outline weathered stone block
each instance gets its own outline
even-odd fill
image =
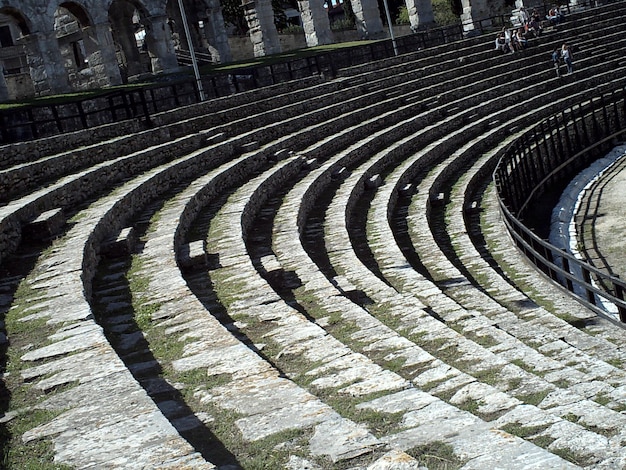
[[[35,219],[23,227],[22,235],[24,239],[34,241],[44,240],[49,239],[60,233],[65,224],[65,220],[62,208],[57,208],[45,212],[41,214]]]
[[[402,196],[408,196],[412,194],[415,188],[413,184],[409,183],[406,183],[401,189],[400,187],[399,194]]]
[[[185,270],[206,268],[208,263],[207,256],[205,249],[203,240],[197,240],[181,246],[178,258],[178,262],[180,267]]]
[[[125,256],[129,255],[132,251],[137,239],[135,231],[132,227],[128,227],[121,230],[117,237],[107,240],[103,245],[101,249],[101,254],[111,258]]]
[[[382,184],[382,179],[379,174],[378,174],[371,176],[365,183],[366,190],[367,189],[374,189],[378,187]]]

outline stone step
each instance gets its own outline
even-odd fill
[[[20,240],[15,227],[56,206],[95,203],[80,211],[27,278],[27,284],[41,293],[28,305],[12,305],[11,312],[24,308],[22,320],[37,330],[44,319],[54,331],[20,352],[28,387],[49,393],[41,406],[62,413],[23,435],[24,441],[51,438],[58,461],[73,466],[121,466],[128,461],[145,467],[168,461],[173,467],[214,468],[212,452],[201,453],[180,436],[209,432],[215,422],[239,433],[250,446],[279,435],[280,443],[270,454],[295,445],[307,458],[291,460],[292,466],[345,461],[360,456],[382,464],[386,459],[403,458],[416,446],[444,443],[469,467],[527,468],[534,462],[551,468],[569,465],[557,455],[567,448],[585,465],[620,466],[622,434],[611,435],[620,424],[611,406],[619,406],[620,381],[615,369],[590,361],[601,342],[590,344],[540,308],[524,308],[525,321],[569,339],[545,342],[540,352],[524,354],[538,365],[540,355],[565,361],[574,346],[581,347],[580,364],[591,364],[599,380],[554,389],[537,406],[519,400],[523,390],[508,394],[487,383],[486,369],[470,363],[462,370],[442,360],[452,345],[467,356],[489,359],[482,366],[501,366],[505,378],[515,379],[521,373],[514,356],[490,345],[489,354],[476,346],[487,330],[505,347],[513,330],[531,344],[531,330],[521,331],[507,312],[490,307],[485,313],[498,315],[497,322],[462,307],[427,279],[405,280],[393,290],[389,282],[410,264],[393,254],[384,270],[355,269],[361,261],[342,263],[353,249],[343,237],[327,241],[328,255],[344,271],[331,276],[312,264],[294,261],[293,254],[276,252],[272,261],[309,282],[284,285],[283,289],[299,289],[297,299],[306,305],[311,293],[327,314],[316,317],[292,299],[282,299],[258,272],[244,242],[258,238],[252,219],[274,217],[263,204],[290,184],[302,179],[301,200],[287,200],[284,207],[310,203],[325,190],[306,181],[307,172],[322,172],[355,167],[356,162],[369,158],[367,144],[391,155],[367,176],[380,175],[381,185],[371,189],[375,199],[393,185],[381,167],[402,161],[409,146],[432,153],[455,145],[409,138],[418,120],[399,125],[418,106],[438,102],[420,116],[434,121],[451,112],[442,135],[481,119],[473,109],[466,114],[452,113],[454,100],[467,99],[469,87],[445,93],[422,83],[414,63],[401,73],[388,64],[384,67],[406,83],[412,103],[393,116],[402,84],[394,78],[387,87],[378,85],[386,73],[370,71],[365,81],[379,90],[364,96],[362,85],[349,86],[349,81],[322,83],[312,80],[214,101],[225,127],[217,130],[200,106],[156,116],[154,122],[182,141],[202,127],[213,133],[197,134],[203,150],[182,156],[175,151],[159,169],[156,162],[119,161],[119,166],[87,167],[83,174],[68,172],[48,187],[3,206],[0,221],[2,263]],[[129,251],[113,262],[98,291],[110,315],[98,326],[89,303],[98,251],[107,238],[130,226],[146,231],[136,253],[144,264],[135,272],[128,271]],[[232,187],[240,187],[221,207],[210,236],[209,267],[184,277],[175,263],[196,220],[203,207],[227,196]],[[206,380],[184,391],[205,408],[188,414],[185,401],[167,399],[153,377],[164,364],[181,376],[199,371]],[[127,274],[148,279],[144,304],[154,328],[134,332],[128,317],[129,302],[118,294]],[[477,47],[469,62],[501,74],[503,65],[523,73],[551,46],[547,39],[514,64],[504,57],[489,59]],[[610,79],[602,64],[602,51],[589,48],[577,56],[582,80],[594,73],[595,85]],[[553,36],[554,41],[589,33],[582,45],[615,43],[613,35],[590,20],[583,26]],[[306,209],[292,208],[293,214],[277,217],[276,238],[291,234],[289,242],[299,244]],[[426,71],[430,83],[440,83],[447,71],[450,91],[454,80],[469,70],[452,60]],[[469,294],[467,280],[457,275],[443,289],[477,308],[481,297]],[[183,347],[179,356],[150,359],[139,343],[145,334],[151,344]],[[403,403],[393,424],[381,431],[367,413],[386,421],[396,402]],[[114,126],[93,131],[93,142],[129,132]],[[255,122],[252,117],[256,98],[262,98],[269,121]],[[385,228],[372,251],[393,245],[394,234]],[[580,376],[551,374],[546,380],[523,384],[536,386]],[[121,348],[115,352],[102,330],[121,337]],[[163,205],[155,221],[142,210],[151,204]],[[387,223],[388,201],[376,209],[380,223]],[[587,400],[609,390],[607,407]],[[42,142],[15,149],[16,160]],[[432,428],[434,415],[449,423],[448,428]],[[529,85],[541,83],[549,70],[526,80]],[[130,369],[144,375],[145,389],[130,375]],[[396,333],[423,339],[425,349]],[[467,338],[443,324],[442,320],[458,325]],[[373,314],[390,315],[392,329]],[[141,362],[123,364],[116,353],[125,351],[124,357]],[[302,103],[324,96],[303,113]],[[469,52],[457,44],[445,46],[462,54]],[[335,152],[347,159],[333,168]],[[102,175],[117,173],[115,187]],[[63,144],[81,142],[82,136],[71,136]],[[455,225],[450,234],[463,234],[463,225]],[[77,443],[76,436],[91,444],[89,450]],[[395,188],[384,197],[390,201],[399,190]],[[250,128],[236,129],[245,117]],[[367,311],[360,303],[376,301]],[[503,98],[500,106],[517,106]],[[413,197],[431,193],[420,188]],[[234,151],[249,146],[241,157]],[[149,391],[160,397],[156,406]],[[474,264],[469,253],[462,262]],[[296,430],[298,438],[283,437]],[[611,334],[598,328],[605,340]],[[477,77],[466,73],[468,83]],[[427,231],[427,220],[418,229]]]

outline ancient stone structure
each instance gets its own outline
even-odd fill
[[[178,70],[177,49],[189,48],[182,26],[178,0],[165,1],[149,0],[138,2],[129,0],[61,1],[49,2],[42,0],[3,0],[0,4],[0,58],[5,76],[0,82],[0,99],[19,98],[30,94],[41,95],[122,84],[144,74],[167,73]],[[193,21],[192,36],[195,49],[209,52],[215,62],[230,61],[230,53],[220,6],[217,0],[185,1],[185,13]]]
[[[178,52],[188,52],[190,39],[195,51],[210,55],[213,62],[228,62],[232,60],[226,29],[219,0],[184,0],[182,13],[178,0],[78,0],[74,1],[18,0],[0,0],[0,61],[5,75],[0,82],[0,100],[14,99],[117,85],[140,79],[150,74],[171,73],[179,69]],[[281,45],[275,25],[271,0],[242,0],[255,57],[281,52]],[[298,0],[307,46],[333,43],[327,10],[322,1]],[[363,39],[377,39],[386,37],[377,0],[351,0],[359,36]],[[413,30],[423,29],[434,24],[431,0],[406,0]],[[484,8],[477,10],[467,1],[468,19],[477,14],[487,13]],[[190,38],[185,34],[182,17],[183,12],[190,26]],[[472,0],[482,5],[485,0]]]
[[[307,44],[309,46],[314,46],[333,43],[333,39],[328,15],[321,2],[306,0],[299,0],[298,5],[302,18]]]
[[[385,36],[383,28],[382,20],[379,12],[377,0],[363,0],[351,3],[356,19],[356,27],[362,39],[379,39]]]
[[[431,0],[406,0],[406,5],[408,12],[412,31],[423,30],[435,24],[434,16]]]
[[[271,5],[271,0],[243,0],[243,4],[246,20],[248,24],[250,38],[253,44],[253,48],[255,57],[263,56],[281,52],[280,43],[274,21],[274,14]]]

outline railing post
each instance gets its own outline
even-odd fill
[[[35,122],[34,117],[32,110],[33,109],[29,107],[27,111],[28,118],[30,125],[33,138],[38,138],[39,136],[39,132],[37,127],[37,123]]]
[[[621,284],[615,282],[613,283],[614,287],[615,297],[624,302],[624,290]],[[620,305],[617,306],[619,317],[621,322],[626,323],[626,308]],[[620,276],[615,276],[618,277]]]
[[[564,255],[562,258],[563,270],[569,274],[571,274],[570,270],[569,261]],[[569,277],[565,277],[566,286],[569,292],[573,292],[573,285],[572,281]]]
[[[77,104],[78,111],[81,122],[83,129],[87,129],[88,125],[85,111],[84,110],[82,105],[82,101],[78,101]]]
[[[144,90],[140,90],[140,97],[142,109],[145,119],[147,125],[150,126],[152,125],[150,114],[147,105],[147,103]]]
[[[58,111],[56,107],[56,105],[51,105],[50,108],[51,111],[54,119],[55,124],[57,128],[60,133],[63,133],[63,126],[61,121],[59,117]]]
[[[587,284],[591,285],[592,281],[590,272],[589,271],[585,266],[581,265],[582,275],[583,279]],[[587,299],[591,304],[596,305],[595,296],[594,292],[586,287],[585,286],[586,295]]]

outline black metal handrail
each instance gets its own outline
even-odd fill
[[[597,313],[613,321],[614,317],[604,307],[607,303],[615,306],[620,322],[626,323],[626,302],[624,298],[626,283],[619,278],[577,258],[572,254],[554,245],[536,233],[537,225],[545,224],[545,220],[534,220],[532,210],[550,190],[561,190],[583,169],[612,149],[617,141],[626,137],[626,88],[621,88],[609,93],[594,97],[540,122],[507,147],[496,168],[493,176],[496,187],[499,204],[507,229],[519,250],[546,276],[572,294],[582,303]]]
[[[96,97],[60,104],[35,105],[0,111],[0,144],[34,139],[93,127],[125,119],[138,118],[150,126],[152,114],[200,102],[200,97],[195,79],[190,76],[178,80],[130,90],[118,90],[104,93]],[[398,52],[403,54],[460,40],[465,37],[467,28],[482,34],[504,26],[510,26],[510,18],[504,14],[474,21],[471,25],[457,24],[417,31],[411,34],[397,38],[395,47],[390,39],[323,53],[270,65],[259,65],[232,72],[219,73],[201,77],[206,98],[216,98],[261,87],[320,74],[335,76],[339,67],[344,68],[392,57]],[[577,8],[583,9],[595,6],[595,0],[578,1]],[[542,12],[546,10],[548,3],[542,1],[535,6]],[[616,3],[624,0],[609,0],[605,3]]]

